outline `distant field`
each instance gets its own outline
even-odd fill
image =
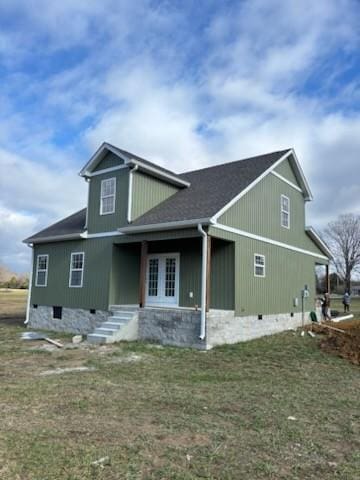
[[[26,306],[28,290],[20,290],[0,289],[0,320],[6,320],[21,323],[24,321],[26,312]]]
[[[354,318],[360,320],[360,297],[354,297],[351,299],[350,314],[354,314]],[[333,297],[331,303],[331,309],[339,311],[342,315],[344,308],[342,304],[342,298],[340,297]]]

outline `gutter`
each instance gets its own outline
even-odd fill
[[[140,233],[144,232],[157,231],[170,230],[174,229],[195,227],[199,224],[209,224],[213,222],[208,218],[201,218],[203,219],[186,220],[180,221],[176,221],[160,223],[144,225],[136,226],[130,226],[119,228],[118,231],[122,233],[129,233],[127,234],[136,233]]]
[[[82,235],[85,233],[83,231],[82,233],[70,234],[55,236],[44,237],[32,238],[30,237],[22,242],[29,245],[33,244],[44,243],[49,243],[53,242],[70,240],[77,239],[83,239]]]
[[[208,235],[203,229],[202,225],[199,223],[197,227],[198,231],[202,236],[202,266],[201,279],[202,277],[201,284],[201,323],[200,334],[199,339],[204,340],[206,336],[206,303],[207,281],[207,251]]]
[[[129,181],[128,196],[127,215],[127,223],[131,223],[132,204],[133,184],[133,173],[137,171],[138,169],[138,165],[135,165],[131,170],[130,168],[129,177]]]
[[[29,244],[28,245],[30,249],[31,247],[31,267],[29,279],[29,286],[27,302],[26,314],[26,318],[24,324],[27,325],[29,321],[30,310],[30,306],[32,289],[33,278],[34,262],[34,250],[33,245]]]

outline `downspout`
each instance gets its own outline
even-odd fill
[[[29,279],[29,285],[27,302],[26,317],[24,324],[27,325],[29,321],[30,312],[30,308],[31,296],[33,279],[34,259],[34,251],[32,243],[31,245],[27,245],[31,248],[31,267]]]
[[[133,182],[133,173],[138,170],[138,165],[135,165],[131,170],[130,168],[129,176],[129,180],[128,199],[127,218],[127,222],[130,223],[131,223],[132,219],[131,220],[132,206],[132,202]]]
[[[199,339],[204,340],[206,336],[206,303],[207,281],[207,248],[208,238],[207,234],[203,229],[201,224],[198,224],[197,228],[202,236],[202,262],[201,285],[201,323],[200,334]]]
[[[90,183],[91,179],[89,178],[85,178],[85,180],[87,184],[88,188],[87,197],[87,204],[86,213],[85,230],[89,229],[88,228],[88,216],[89,208],[90,190]]]

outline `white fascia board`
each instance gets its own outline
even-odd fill
[[[333,259],[333,255],[329,248],[326,244],[321,238],[312,226],[306,226],[305,229],[307,233],[310,237],[324,253],[326,253],[330,259]]]
[[[175,229],[191,227],[197,226],[198,224],[207,225],[211,223],[210,218],[204,218],[200,219],[188,220],[180,221],[176,221],[163,223],[153,224],[138,226],[133,226],[125,227],[118,229],[119,232],[128,234],[145,232],[154,231],[159,231]]]
[[[301,166],[294,149],[291,149],[292,158],[293,158],[296,169],[300,177],[301,182],[303,185],[303,190],[304,190],[306,194],[305,199],[309,201],[313,201],[313,196],[309,185],[307,181]]]
[[[293,150],[289,149],[285,154],[270,167],[266,170],[259,176],[249,185],[237,195],[214,215],[211,220],[214,222],[217,222],[218,218],[226,212],[230,208],[241,198],[245,195],[252,189],[261,181],[281,163],[287,158],[293,154]]]
[[[121,232],[117,231],[110,231],[108,232],[102,232],[90,234],[88,232],[84,232],[81,236],[82,239],[104,238],[107,237],[118,236],[123,235]]]
[[[295,184],[287,179],[281,175],[274,171],[271,171],[272,176],[273,175],[284,182],[285,183],[292,187],[294,189],[301,193],[303,193],[303,190]]]
[[[129,159],[123,155],[119,154],[109,143],[103,142],[100,147],[99,147],[79,173],[79,175],[87,177],[91,176],[90,170],[96,166],[100,162],[104,156],[105,151],[109,151],[113,153],[118,157],[123,160],[125,164],[129,163]]]
[[[296,252],[322,259],[328,260],[327,256],[320,255],[314,252],[290,245],[274,240],[254,234],[238,229],[221,224],[215,223],[213,227],[224,231],[255,240],[259,241],[286,249]]]
[[[110,167],[106,169],[98,170],[94,172],[88,173],[86,175],[87,178],[89,178],[104,174],[112,172],[126,168],[129,168],[129,165],[125,164],[121,164],[121,165],[113,167]]]
[[[22,242],[29,245],[34,244],[53,242],[62,241],[72,240],[76,239],[80,239],[82,238],[82,234],[80,233],[76,233],[78,234],[73,234],[54,236],[44,237],[34,238],[30,238],[27,240]]]
[[[165,179],[178,186],[182,186],[189,187],[191,183],[181,179],[180,179],[174,175],[169,174],[161,170],[151,166],[147,165],[136,159],[132,159],[128,162],[135,165],[136,165],[142,170],[156,176],[161,179]]]

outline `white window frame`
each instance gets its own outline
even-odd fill
[[[265,255],[256,253],[254,255],[254,275],[255,277],[264,278],[266,277],[266,259]],[[257,274],[256,269],[258,267],[259,267],[263,269],[263,274]],[[261,257],[263,260],[263,264],[257,263],[257,258],[255,257]]]
[[[49,260],[49,255],[47,254],[39,254],[38,256],[37,254],[36,269],[36,275],[35,286],[38,287],[47,287],[48,276]],[[45,284],[43,285],[38,283],[38,273],[40,272],[45,272]],[[39,261],[41,257],[45,257],[46,259],[46,269],[39,269]]]
[[[69,280],[69,288],[82,288],[83,286],[84,269],[85,265],[85,253],[83,252],[71,252],[70,261]],[[72,274],[75,271],[81,271],[81,284],[79,285],[73,285],[71,284]],[[82,255],[83,257],[82,265],[82,269],[72,267],[73,261],[73,256],[75,256],[76,255]]]
[[[281,215],[281,226],[284,228],[290,229],[290,223],[291,219],[290,212],[290,198],[287,196],[283,194],[281,196],[280,203],[281,209],[280,207]],[[283,220],[283,213],[287,214],[288,216],[288,225],[284,225]],[[288,211],[284,210],[283,205],[283,199],[286,199],[288,203]]]
[[[116,177],[112,177],[105,179],[101,180],[100,202],[100,215],[107,215],[112,214],[115,212],[116,194]],[[103,186],[105,183],[105,182],[114,181],[114,193],[110,195],[103,195]],[[103,200],[108,198],[113,198],[113,206],[112,210],[108,212],[104,212],[103,209]]]

